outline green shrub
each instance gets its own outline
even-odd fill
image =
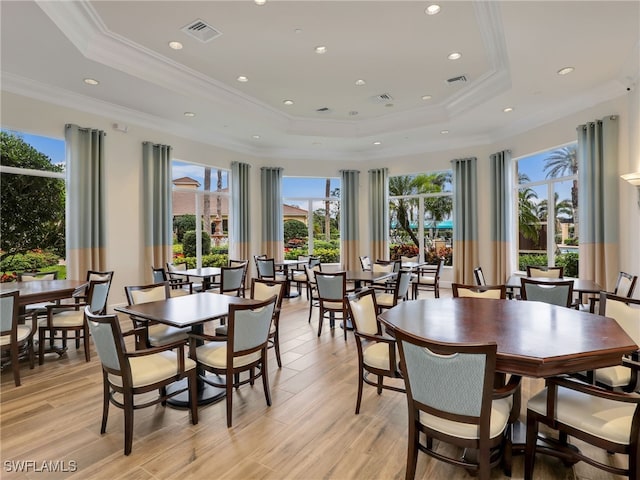
[[[308,229],[306,225],[302,222],[298,220],[288,220],[283,223],[284,235],[284,240],[285,244],[286,244],[293,239],[306,239],[308,235]]]
[[[53,253],[36,250],[22,254],[8,255],[0,261],[0,271],[30,271],[43,270],[47,267],[57,266],[60,257]]]
[[[320,248],[314,247],[314,256],[319,257],[322,263],[338,263],[340,260],[340,252],[339,248]]]
[[[196,231],[194,230],[189,231],[185,232],[183,239],[183,252],[186,257],[196,257]],[[201,255],[208,255],[211,251],[211,239],[206,231],[202,231],[202,248]]]
[[[526,271],[526,266],[547,266],[548,262],[546,253],[544,254],[520,254],[518,259],[520,271]]]
[[[579,254],[574,252],[570,252],[562,254],[556,256],[556,260],[555,262],[556,266],[560,266],[564,267],[564,276],[571,277],[578,277],[579,271]]]
[[[410,257],[415,256],[419,254],[419,248],[413,244],[403,243],[403,244],[390,245],[390,260],[400,260],[401,256],[405,256]]]

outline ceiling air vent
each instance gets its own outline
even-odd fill
[[[450,84],[465,83],[467,82],[467,78],[465,75],[461,75],[459,76],[458,76],[447,79],[447,83]]]
[[[330,108],[326,107],[323,107],[316,109],[316,112],[319,113],[328,113],[330,112]]]
[[[181,30],[192,37],[204,43],[208,42],[223,34],[203,21],[198,19],[183,27]]]
[[[376,95],[372,97],[371,98],[371,99],[374,103],[385,104],[389,103],[394,100],[390,93],[384,93],[382,94]]]

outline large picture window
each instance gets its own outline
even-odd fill
[[[187,263],[188,268],[207,266],[222,266],[227,264],[229,244],[229,224],[230,220],[229,195],[229,171],[175,160],[172,163],[173,192],[172,197],[174,242],[173,251],[174,263]]]
[[[300,255],[314,255],[320,257],[323,263],[338,263],[340,259],[340,233],[339,229],[340,201],[340,178],[317,178],[283,177],[283,211],[285,259],[296,259]]]
[[[436,264],[438,258],[445,257],[445,265],[452,265],[453,257],[452,240],[454,226],[452,220],[453,201],[452,192],[452,176],[451,171],[438,172],[389,177],[390,213],[389,231],[390,258],[395,260],[405,256],[417,256],[431,264]]]
[[[576,144],[572,143],[561,147],[518,159],[516,163],[518,183],[517,188],[518,235],[517,250],[519,271],[525,271],[527,265],[564,266],[565,276],[578,277],[578,250],[579,236],[578,213],[578,197]]]
[[[57,271],[57,278],[66,278],[65,257],[66,253],[65,222],[66,187],[65,182],[65,142],[61,140],[5,130],[0,132],[0,173],[0,273],[2,281],[12,281],[16,279],[15,272],[28,271]]]

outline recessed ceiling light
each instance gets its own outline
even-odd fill
[[[355,116],[359,114],[359,112],[354,110],[348,112],[348,115],[353,116]]]
[[[425,101],[433,99],[432,98],[432,96],[430,95],[424,95],[420,98]]]
[[[355,85],[358,86],[362,86],[366,85],[366,81],[362,79],[359,79],[355,81]]]
[[[99,81],[92,78],[86,78],[83,80],[85,84],[86,84],[94,86],[99,84]]]
[[[300,28],[295,28],[294,31],[294,33],[298,34],[302,33],[302,29]]]
[[[559,75],[566,75],[574,71],[574,67],[565,67],[557,71],[558,76]]]
[[[238,76],[237,79],[237,81],[244,83],[248,82],[248,77],[244,76]]]
[[[441,8],[440,6],[436,4],[431,4],[433,5],[429,5],[425,10],[425,13],[428,15],[434,15],[440,12]]]
[[[266,0],[254,0],[254,2],[256,5],[261,6],[266,4]]]
[[[373,145],[381,145],[381,142],[380,141],[377,141],[373,142]]]
[[[195,113],[193,112],[184,112],[184,116],[187,117],[195,117]]]
[[[503,110],[504,113],[508,113],[513,111],[513,108],[511,107],[505,107]]]
[[[449,130],[441,130],[441,131],[440,133],[444,135],[444,134],[448,134],[449,132]]]
[[[177,41],[172,41],[168,43],[168,44],[171,49],[177,50],[181,50],[183,47],[182,43],[181,43]]]
[[[318,54],[323,54],[327,52],[327,47],[322,45],[320,46],[315,47],[315,52]]]
[[[452,52],[454,53],[449,54],[447,58],[450,60],[456,60],[462,57],[461,53],[457,52]]]
[[[259,136],[261,135],[252,135],[252,138],[257,140],[258,139],[262,138]]]
[[[284,104],[288,106],[292,105],[295,103],[291,100],[287,100],[289,99],[285,100],[284,99],[283,104]]]

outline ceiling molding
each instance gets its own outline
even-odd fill
[[[292,116],[153,51],[109,30],[89,2],[56,2],[36,0],[39,7],[86,58],[181,94],[188,92],[191,97],[206,100],[222,108],[227,106],[240,107],[242,114],[250,116],[288,133],[297,135],[346,137],[350,136],[363,137],[375,135],[385,132],[395,132],[435,123],[448,121],[451,117],[462,113],[511,87],[503,28],[498,4],[491,2],[474,2],[474,9],[491,69],[472,83],[439,104],[396,114],[388,114],[376,118],[343,122],[327,119],[311,119]]]

